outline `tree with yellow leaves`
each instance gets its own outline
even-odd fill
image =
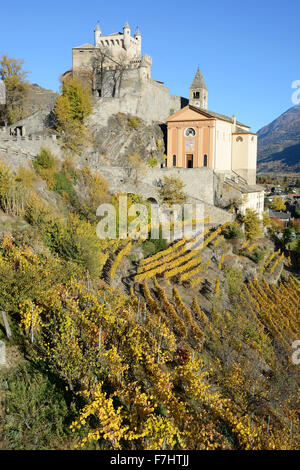
[[[6,106],[0,119],[2,118],[6,125],[9,125],[21,119],[26,116],[26,101],[29,89],[29,84],[26,82],[27,72],[23,71],[23,61],[18,59],[11,58],[6,55],[2,55],[0,59],[0,79],[4,81],[6,88]]]
[[[282,198],[280,196],[276,195],[275,195],[272,203],[271,208],[276,211],[285,211],[286,209],[286,204]]]
[[[62,145],[65,150],[79,155],[83,150],[88,140],[85,124],[87,117],[92,113],[92,107],[90,99],[90,92],[88,88],[84,88],[79,81],[73,78],[68,77],[62,79],[62,90],[61,94],[57,99],[55,105],[55,113],[58,123],[58,127],[57,128],[62,137]]]

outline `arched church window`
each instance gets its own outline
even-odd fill
[[[187,128],[185,131],[185,136],[188,137],[194,137],[196,134],[196,132],[194,128]]]
[[[239,135],[236,139],[237,142],[243,142],[243,138],[240,136]]]
[[[206,153],[203,158],[203,166],[206,167],[208,166],[208,157]]]

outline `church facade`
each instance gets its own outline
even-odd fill
[[[235,116],[230,117],[211,111],[207,110],[207,89],[199,68],[190,88],[190,98],[189,105],[167,118],[168,137],[167,162],[167,167],[192,168],[209,168],[221,173],[235,172],[250,185],[256,184],[257,140],[257,135],[251,131],[250,127],[237,121]]]

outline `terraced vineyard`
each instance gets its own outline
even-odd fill
[[[131,260],[138,243],[125,240],[110,254],[111,262],[107,278],[116,288],[108,285],[104,280],[76,279],[73,265],[69,280],[63,284],[56,280],[66,265],[44,259],[46,276],[41,267],[41,259],[29,249],[16,247],[9,236],[2,242],[0,260],[2,272],[9,273],[1,284],[6,297],[14,288],[16,275],[21,279],[32,279],[32,301],[18,296],[14,310],[33,360],[47,364],[51,372],[58,374],[75,397],[80,396],[80,407],[71,426],[75,447],[96,446],[107,449],[187,450],[192,449],[299,449],[298,389],[297,370],[292,361],[294,341],[300,337],[299,306],[300,283],[286,273],[279,282],[270,283],[272,272],[287,265],[287,260],[269,244],[260,265],[241,254],[241,249],[254,250],[253,243],[230,243],[222,237],[222,227],[190,239],[183,239],[137,264]],[[55,290],[48,282],[49,272],[56,281]],[[82,407],[82,395],[87,404]],[[12,283],[6,288],[7,278]]]
[[[131,288],[131,294],[140,304],[141,298],[144,310],[150,315],[155,315],[182,341],[191,340],[201,350],[205,341],[205,330],[208,326],[211,313],[203,311],[199,305],[203,303],[203,296],[199,292],[199,285],[206,280],[208,268],[212,265],[212,259],[202,262],[202,251],[210,245],[214,251],[219,248],[223,239],[221,226],[213,231],[207,230],[191,239],[183,238],[166,249],[141,261],[137,274],[134,279],[134,284]],[[258,274],[260,281],[255,278],[252,282],[244,283],[241,296],[241,305],[250,310],[258,327],[263,329],[266,333],[279,336],[287,348],[291,350],[291,343],[299,333],[299,307],[292,292],[299,292],[299,283],[291,277],[287,283],[282,283],[277,287],[268,283],[266,279],[262,277],[263,273],[273,274],[277,266],[283,263],[284,255],[278,250],[266,255]],[[222,295],[221,290],[224,279],[223,273],[225,254],[222,250],[217,261],[215,259],[215,275],[211,291],[211,297],[217,299]],[[256,247],[256,243],[247,242],[243,243],[240,249],[251,253]],[[188,306],[182,298],[186,295],[189,300]],[[226,317],[230,319],[230,314],[226,311]],[[192,298],[190,293],[194,289]]]
[[[191,278],[201,270],[201,258],[200,253],[208,244],[213,242],[220,234],[222,230],[222,227],[220,227],[211,233],[207,230],[191,239],[184,238],[179,241],[164,251],[158,253],[153,256],[148,258],[143,261],[135,278],[135,282],[138,283],[142,282],[155,276],[164,277],[164,279],[170,279],[184,274],[183,280]]]

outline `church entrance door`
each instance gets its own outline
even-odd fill
[[[186,168],[193,168],[193,154],[187,154],[186,157]]]

